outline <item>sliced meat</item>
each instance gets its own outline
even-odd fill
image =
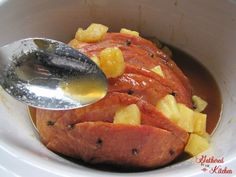
[[[49,110],[37,109],[36,115],[37,121],[37,126],[39,129],[48,126],[49,121],[53,122],[53,125],[56,124],[58,128],[65,129],[76,124],[83,122],[94,122],[99,121],[108,122],[112,123],[116,111],[121,108],[128,105],[133,104],[137,104],[141,112],[141,120],[143,125],[148,125],[164,129],[173,133],[174,134],[185,143],[186,143],[189,134],[168,119],[155,109],[155,107],[145,101],[144,101],[133,96],[128,95],[123,93],[114,92],[109,94],[105,98],[94,104],[78,109],[63,111],[53,111]],[[44,119],[44,122],[41,121]]]
[[[172,80],[170,80],[166,79],[151,71],[144,68],[140,68],[132,65],[126,64],[125,73],[133,73],[142,75],[155,80],[159,82],[160,85],[167,87],[172,90],[171,91],[174,94],[177,101],[177,102],[182,103],[191,108],[192,108],[192,101],[191,96],[192,98],[192,93],[190,90],[186,90],[183,86],[182,84],[177,83]],[[170,92],[168,93],[171,94]]]
[[[192,108],[191,96],[192,94],[192,89],[187,78],[171,59],[170,59],[159,49],[151,42],[147,40],[140,37],[125,34],[117,33],[107,33],[104,39],[98,42],[94,43],[88,43],[80,42],[74,47],[89,56],[95,55],[99,55],[100,51],[108,47],[119,47],[123,53],[126,64],[131,66],[148,70],[158,65],[160,65],[162,69],[165,74],[164,82],[163,83],[168,84],[175,93],[179,95],[177,101],[182,103],[191,108]],[[156,76],[158,74],[152,73]],[[129,45],[127,44],[129,41]]]
[[[109,92],[120,92],[135,96],[144,100],[145,100],[155,106],[160,99],[173,91],[170,88],[166,87],[161,84],[156,80],[139,74],[129,73],[124,73],[122,76],[114,79],[109,79]]]
[[[125,59],[128,63],[148,69],[152,68],[157,65],[160,65],[166,73],[168,78],[169,77],[176,82],[181,82],[185,86],[187,90],[191,91],[192,89],[188,79],[183,73],[177,66],[173,60],[172,60],[152,43],[152,42],[141,37],[134,36],[126,34],[118,33],[107,33],[104,39],[98,42],[94,43],[88,43],[80,42],[74,47],[84,53],[90,56],[96,54],[96,56],[99,52],[107,47],[118,47],[122,50]]]
[[[56,152],[80,159],[90,163],[102,163],[117,164],[123,166],[130,166],[146,168],[151,168],[161,166],[171,162],[175,158],[182,153],[189,137],[188,133],[167,118],[155,108],[157,101],[168,94],[174,94],[177,101],[186,105],[191,108],[192,104],[191,100],[192,92],[191,87],[188,80],[174,62],[151,42],[140,37],[117,33],[107,33],[103,40],[98,42],[90,43],[79,42],[74,40],[71,45],[85,54],[89,56],[98,55],[100,51],[108,47],[119,47],[123,54],[125,61],[125,73],[121,76],[117,78],[109,79],[109,88],[108,93],[105,98],[94,104],[78,109],[62,111],[55,111],[36,109],[36,124],[43,142],[48,148]],[[137,104],[141,113],[141,125],[137,125],[113,124],[114,116],[117,110],[131,104]],[[160,65],[165,75],[164,78],[149,69]]]
[[[37,127],[38,128],[43,141],[50,150],[74,157],[79,157],[85,161],[89,161],[91,163],[114,163],[114,164],[152,168],[158,166],[163,165],[170,162],[182,152],[188,138],[188,133],[183,130],[166,118],[160,113],[150,104],[133,96],[130,96],[126,94],[113,92],[109,94],[102,100],[92,105],[79,109],[64,111],[54,111],[37,109],[36,113]],[[141,112],[142,125],[137,126],[114,124],[112,123],[115,112],[122,107],[132,104],[137,104]],[[103,143],[101,148],[97,148],[101,142],[99,144],[99,138]]]
[[[47,147],[52,150],[69,156],[81,158],[86,162],[93,163],[102,163],[115,164],[125,166],[131,166],[143,168],[152,168],[164,165],[171,161],[183,151],[184,143],[177,138],[170,132],[161,129],[148,126],[115,125],[111,123],[97,122],[85,122],[76,125],[73,129],[67,131],[66,133],[55,128],[51,128],[52,140],[48,142]]]

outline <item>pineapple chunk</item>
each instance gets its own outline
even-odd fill
[[[200,136],[204,138],[208,141],[209,143],[211,139],[210,133],[209,135],[206,131],[203,135]]]
[[[79,43],[79,41],[75,39],[74,39],[70,41],[68,45],[72,47],[73,48],[77,48],[77,47]]]
[[[194,112],[193,114],[194,124],[194,128],[193,132],[197,134],[202,136],[203,135],[206,133],[206,120],[207,116],[208,115],[197,112]]]
[[[120,33],[133,35],[134,36],[139,36],[139,33],[137,31],[133,31],[125,28],[121,28]]]
[[[155,67],[150,70],[156,73],[162,77],[164,77],[164,74],[161,68],[162,67],[158,65],[158,66]]]
[[[75,37],[78,41],[85,42],[96,42],[102,39],[107,32],[108,31],[108,27],[101,24],[92,23],[86,30],[84,30],[81,28],[78,29],[76,33]]]
[[[195,111],[200,112],[201,112],[205,109],[208,104],[206,101],[199,97],[195,95],[192,97],[192,98],[194,106],[196,107]]]
[[[161,112],[164,115],[171,120],[175,122],[179,122],[178,121],[180,117],[180,112],[179,112],[175,98],[173,95],[167,95],[159,101],[158,102],[156,106],[157,110]]]
[[[191,155],[194,156],[199,155],[197,154],[201,153],[209,148],[210,144],[209,146],[208,140],[196,134],[191,134],[188,141],[187,145],[185,147],[185,152],[186,152]]]
[[[95,55],[94,54],[91,58],[90,56],[91,60],[93,60],[93,62],[94,62],[99,66],[100,66],[100,62],[98,57]]]
[[[180,114],[180,118],[177,123],[179,126],[188,132],[193,132],[194,119],[193,118],[193,110],[192,110],[183,104],[179,103],[177,103]]]
[[[114,78],[119,76],[123,74],[124,73],[125,65],[123,56],[122,52],[119,48],[115,47],[113,48],[107,48],[101,51],[99,55],[100,61],[100,66],[103,71],[105,74],[107,78]]]
[[[121,110],[116,111],[113,123],[118,124],[125,124],[136,125],[140,125],[141,123],[141,114],[139,109],[137,105],[136,104],[132,104],[130,105],[125,107],[120,109]]]

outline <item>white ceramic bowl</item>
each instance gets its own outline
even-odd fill
[[[212,148],[203,154],[209,157],[224,158],[224,163],[209,164],[205,162],[201,165],[195,158],[170,166],[152,171],[136,173],[123,173],[107,172],[93,169],[70,162],[55,154],[45,148],[40,141],[27,116],[26,106],[16,101],[10,97],[1,90],[0,101],[0,177],[7,177],[19,176],[30,177],[44,177],[48,176],[52,177],[97,176],[143,176],[147,177],[156,176],[211,176],[220,174],[210,174],[209,171],[203,172],[203,165],[210,165],[206,168],[212,168],[216,165],[232,170],[232,174],[224,174],[230,176],[236,175],[236,143],[235,139],[236,129],[236,82],[236,52],[235,48],[236,44],[236,0],[227,0],[223,1],[219,0],[212,1],[198,0],[167,0],[163,1],[159,0],[121,0],[117,1],[113,0],[42,0],[38,1],[28,0],[0,0],[0,46],[19,39],[29,37],[44,37],[51,38],[67,42],[72,38],[78,26],[85,27],[92,22],[102,23],[110,27],[110,31],[118,31],[122,26],[139,31],[143,35],[156,36],[160,39],[187,52],[199,60],[212,73],[220,88],[223,100],[223,114],[219,125],[212,137]]]

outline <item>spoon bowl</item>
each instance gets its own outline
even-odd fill
[[[0,83],[5,91],[16,99],[31,106],[39,108],[58,110],[72,109],[82,107],[93,103],[99,100],[105,96],[107,91],[107,81],[106,77],[99,67],[90,59],[85,55],[63,43],[55,40],[40,38],[30,38],[17,41],[0,48]]]

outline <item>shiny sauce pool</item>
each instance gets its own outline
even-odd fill
[[[193,88],[193,94],[199,96],[208,102],[208,106],[206,108],[203,113],[207,114],[207,133],[212,134],[217,126],[220,118],[222,105],[220,92],[216,82],[213,77],[207,69],[195,59],[189,55],[180,50],[173,47],[168,47],[171,49],[173,56],[172,58],[188,78]],[[108,165],[89,165],[79,160],[71,158],[65,157],[65,158],[77,163],[81,165],[87,166],[101,170],[105,171],[128,172],[141,171],[138,169],[128,169],[120,168],[116,166]],[[170,164],[181,162],[191,157],[184,153]],[[29,109],[30,115],[35,124],[35,118],[36,112],[35,108],[30,107]],[[71,89],[70,87],[66,89]]]

